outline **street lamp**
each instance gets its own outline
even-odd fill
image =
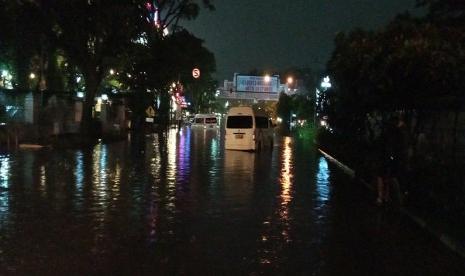
[[[332,84],[331,84],[329,76],[326,76],[321,83],[321,87],[325,89],[325,90],[332,87]]]
[[[294,81],[292,76],[289,76],[287,79],[287,84],[291,85],[292,83],[293,85],[293,81]]]
[[[267,83],[269,83],[271,81],[271,77],[269,75],[265,75],[264,77],[264,81]]]

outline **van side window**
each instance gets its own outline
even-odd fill
[[[195,118],[195,123],[198,124],[203,124],[204,120],[204,118]]]
[[[256,127],[257,128],[268,128],[268,118],[266,117],[257,117],[259,116],[255,117]]]
[[[228,116],[227,119],[226,127],[228,128],[245,129],[251,128],[253,127],[253,123],[252,116]]]

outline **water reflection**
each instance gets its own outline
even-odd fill
[[[281,219],[282,227],[283,227],[281,233],[283,238],[286,242],[290,241],[289,232],[290,228],[289,219],[289,205],[293,197],[291,193],[292,188],[293,176],[293,157],[291,145],[292,140],[290,137],[286,137],[283,141],[283,146],[281,164],[281,173],[280,177],[281,191],[280,199],[281,197],[281,206],[279,209],[279,215]]]
[[[82,191],[84,178],[83,157],[83,152],[81,151],[77,151],[75,155],[75,168],[74,173],[77,191],[79,192],[79,195]]]
[[[39,189],[44,197],[47,195],[47,178],[46,169],[45,165],[40,165],[40,175],[39,177],[40,181],[40,185]]]
[[[316,183],[317,187],[316,188],[318,197],[317,198],[317,202],[324,206],[325,202],[329,200],[330,191],[329,178],[329,172],[327,160],[323,157],[320,157],[318,164],[318,169],[316,177]]]
[[[10,170],[10,158],[7,154],[3,156],[0,156],[0,226],[2,226],[6,223],[9,212],[9,192],[6,190],[9,188]]]
[[[163,262],[175,274],[181,274],[176,265],[192,266],[192,274],[200,273],[202,264],[225,267],[233,261],[237,264],[269,268],[281,267],[293,262],[292,249],[307,250],[310,243],[314,244],[313,238],[326,229],[314,227],[312,214],[314,205],[323,206],[330,196],[328,163],[323,159],[307,158],[308,152],[299,152],[296,141],[289,137],[282,138],[272,152],[264,151],[257,153],[223,150],[221,137],[212,131],[194,131],[185,127],[179,134],[174,129],[163,135],[154,134],[144,137],[144,144],[130,143],[98,144],[91,150],[50,151],[42,154],[34,152],[34,163],[22,157],[0,157],[0,187],[11,187],[0,193],[0,219],[5,221],[4,215],[8,214],[13,226],[0,228],[0,237],[22,229],[30,229],[33,238],[25,238],[23,234],[12,233],[7,245],[18,243],[26,249],[30,241],[45,237],[45,241],[35,248],[47,258],[68,261],[59,258],[53,249],[66,249],[71,247],[79,258],[68,258],[80,266],[92,259],[98,259],[99,265],[104,266],[122,261],[125,265],[151,267],[153,262]],[[23,164],[33,167],[32,182],[43,191],[23,189],[25,176],[32,170]],[[52,229],[60,229],[60,235],[69,239],[60,239]],[[48,251],[43,249],[46,243],[50,244]],[[44,198],[42,192],[49,192]],[[37,208],[33,213],[31,206]]]
[[[157,134],[153,140],[152,147],[152,151],[149,151],[152,157],[149,159],[149,163],[150,173],[153,178],[153,182],[149,183],[148,200],[148,208],[146,217],[147,221],[148,228],[147,241],[150,246],[157,241],[158,237],[158,227],[159,207],[160,190],[159,192],[160,179],[163,172],[162,169],[162,163],[161,161],[165,154],[166,153],[164,139],[164,137],[158,134]]]
[[[228,200],[233,200],[237,203],[244,204],[249,199],[254,180],[255,162],[256,154],[242,151],[226,150],[224,152],[224,179],[225,189],[224,193],[229,196]]]
[[[279,148],[278,164],[275,168],[279,170],[279,174],[277,183],[279,188],[277,198],[277,206],[275,206],[271,217],[266,217],[263,223],[264,231],[260,236],[259,241],[263,247],[260,251],[259,263],[266,266],[271,265],[277,266],[281,262],[280,257],[285,246],[293,241],[290,234],[292,226],[292,221],[290,213],[291,205],[294,199],[294,171],[295,163],[292,145],[293,139],[290,137],[284,137]]]
[[[108,191],[107,187],[106,187],[108,179],[107,168],[107,151],[108,145],[99,143],[101,144],[96,145],[93,151],[93,185],[94,186],[93,193],[94,197],[97,201],[96,203],[103,207],[107,207]]]
[[[291,138],[286,136],[283,142],[284,146],[283,147],[281,164],[282,164],[280,179],[281,189],[281,197],[283,209],[282,216],[283,219],[287,219],[287,213],[286,208],[292,198],[290,193],[292,184],[292,179],[293,177],[291,164],[292,160],[292,149],[290,145],[291,143]]]
[[[331,193],[330,178],[330,172],[326,158],[320,157],[318,161],[318,168],[316,174],[316,184],[314,205],[313,212],[315,217],[318,218],[317,223],[323,227],[328,219],[328,215],[330,207],[329,202]]]
[[[171,213],[170,218],[173,218],[176,210],[176,192],[177,170],[177,144],[179,136],[177,134],[177,129],[171,129],[168,135],[168,140],[167,151],[168,163],[166,168],[167,192],[166,196],[167,204],[167,210]]]
[[[0,156],[0,189],[6,189],[9,187],[10,169],[10,157],[7,155],[3,155],[5,156]]]
[[[225,150],[224,155],[224,168],[225,176],[229,177],[240,176],[249,175],[247,176],[253,177],[252,173],[254,172],[254,163],[256,155],[255,153],[246,152],[242,151],[229,150]]]
[[[191,152],[191,129],[189,128],[182,128],[179,133],[179,147],[177,157],[178,158],[179,170],[178,174],[179,176],[179,180],[182,182],[186,181],[188,176],[190,172],[190,161],[189,163]]]

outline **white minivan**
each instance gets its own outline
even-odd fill
[[[217,129],[218,127],[218,122],[217,118],[215,114],[196,114],[191,125],[191,128],[195,129],[199,128],[204,129]]]
[[[265,112],[259,110],[255,110],[251,107],[231,107],[227,114],[225,126],[225,149],[230,150],[243,150],[252,151],[259,150],[265,147],[273,148],[273,136],[274,134],[272,122]]]

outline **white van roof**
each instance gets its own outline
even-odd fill
[[[228,115],[245,115],[264,116],[268,117],[265,111],[263,110],[257,110],[249,106],[240,106],[238,107],[231,107],[228,112]]]
[[[197,114],[196,113],[195,118],[210,118],[215,117],[216,119],[216,115],[214,114]]]
[[[228,115],[253,115],[254,113],[252,107],[231,107],[228,112]]]

